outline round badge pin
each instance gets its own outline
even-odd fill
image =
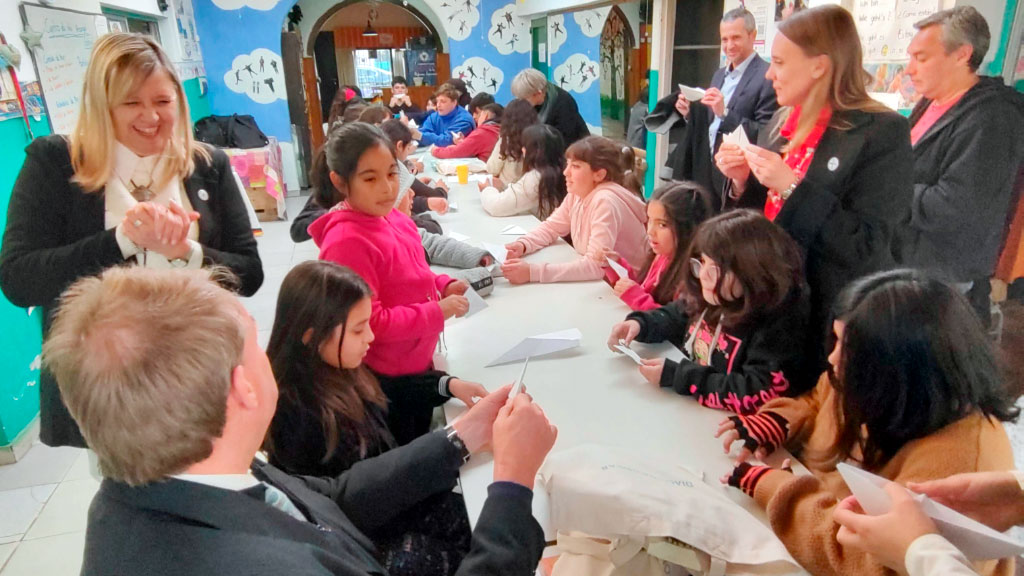
[[[198,192],[198,198],[204,202],[209,200],[209,196],[208,192],[204,189],[200,189]],[[830,167],[831,169],[831,165],[830,163]]]
[[[839,166],[839,161],[837,157],[833,157],[828,161],[827,168],[831,171],[836,171]]]

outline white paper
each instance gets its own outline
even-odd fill
[[[749,147],[751,143],[744,129],[740,126],[738,127],[732,132],[723,136],[723,143],[731,143],[743,148]]]
[[[448,203],[449,211],[452,212],[457,212],[458,210],[458,206],[457,202],[451,200],[450,199]]]
[[[941,535],[959,549],[971,560],[984,560],[1015,556],[1024,553],[1024,544],[1017,541],[961,514],[923,495],[908,491],[921,506],[926,515],[933,519]],[[889,480],[845,463],[838,463],[837,469],[865,512],[870,515],[875,516],[888,512],[891,507],[891,501],[884,489]]]
[[[626,346],[620,344],[613,347],[614,348],[634,361],[637,365],[643,365],[643,359],[634,351]]]
[[[456,174],[457,166],[462,165],[466,165],[471,173],[481,173],[486,172],[486,163],[476,158],[464,158],[462,159],[456,159],[438,160],[435,166],[437,171],[442,174],[448,175],[452,175]]]
[[[620,279],[629,279],[629,274],[625,267],[609,257],[607,261],[610,266],[616,273]]]
[[[881,103],[894,111],[898,111],[900,103],[901,95],[898,93],[870,92],[867,94],[873,99]]]
[[[530,360],[529,355],[525,360],[518,378],[514,381],[513,386],[508,396],[508,399],[513,399],[520,393],[523,387],[525,374]]]
[[[527,231],[520,226],[516,225],[510,225],[503,229],[501,233],[503,235],[513,235],[517,236],[526,235]]]
[[[484,242],[482,241],[483,249],[490,253],[495,258],[495,262],[500,265],[504,264],[506,260],[507,250],[503,245]]]
[[[700,101],[706,95],[706,91],[700,88],[693,88],[679,83],[679,88],[686,99],[693,102]]]
[[[529,357],[541,356],[579,347],[582,336],[581,332],[576,328],[528,337],[498,358],[487,365],[489,367],[514,362]]]
[[[447,236],[452,239],[458,241],[463,242],[469,239],[470,237],[455,231],[449,230]]]
[[[488,307],[488,305],[480,295],[473,289],[471,287],[466,291],[465,296],[469,303],[469,308],[467,312],[463,317],[464,318],[470,317]]]

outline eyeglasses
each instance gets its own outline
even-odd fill
[[[700,278],[701,273],[703,269],[706,269],[708,274],[708,280],[713,283],[717,282],[720,272],[718,265],[712,262],[706,264],[702,263],[700,259],[692,258],[690,260],[691,271],[694,277]]]

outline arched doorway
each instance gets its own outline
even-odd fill
[[[638,44],[626,17],[617,5],[610,10],[604,25],[600,42],[600,59],[601,63],[600,88],[602,127],[602,134],[613,139],[625,139],[627,111],[635,94],[630,94],[627,80],[631,50]]]

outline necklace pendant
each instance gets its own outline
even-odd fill
[[[152,191],[147,187],[140,186],[136,186],[131,193],[133,197],[137,200],[141,202],[149,201],[152,195]]]

